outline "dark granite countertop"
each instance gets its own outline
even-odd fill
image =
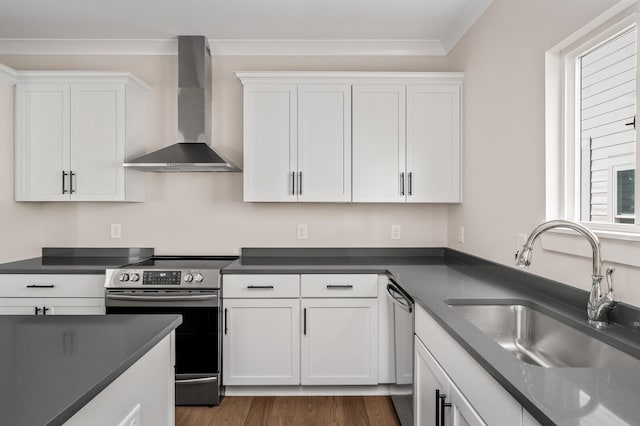
[[[27,425],[59,425],[65,422],[180,324],[182,320],[179,315],[112,315],[108,316],[0,316],[0,412],[0,424],[16,426]]]
[[[106,269],[120,266],[144,259],[154,254],[154,249],[150,248],[42,248],[42,256],[33,258],[0,264],[0,274],[104,274]]]
[[[310,273],[387,273],[396,281],[457,341],[528,411],[542,424],[574,425],[581,424],[638,424],[640,417],[640,370],[625,368],[546,368],[529,365],[518,360],[447,305],[447,301],[457,299],[492,302],[499,301],[518,301],[535,304],[542,309],[550,311],[614,346],[625,349],[640,358],[640,331],[634,330],[640,317],[637,309],[620,302],[611,314],[613,323],[603,332],[587,326],[586,316],[587,292],[521,271],[446,249],[243,249],[242,257],[223,270],[223,274]],[[589,271],[584,271],[585,279],[589,279]]]

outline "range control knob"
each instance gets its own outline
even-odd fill
[[[194,277],[193,276],[191,273],[186,273],[184,277],[185,282],[192,282]]]
[[[121,273],[119,277],[119,281],[124,282],[129,280],[129,274],[125,273]]]
[[[141,276],[137,273],[131,273],[130,278],[130,279],[132,282],[136,282],[139,281],[140,277]]]
[[[199,283],[203,281],[203,277],[202,274],[198,273],[194,274],[194,281]]]

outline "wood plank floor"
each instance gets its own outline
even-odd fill
[[[257,397],[235,397],[225,397],[220,405],[216,407],[176,407],[176,426],[199,426],[203,425],[228,426],[259,426],[263,425],[288,426],[296,425],[313,426],[400,426],[390,398],[386,396],[325,396]]]

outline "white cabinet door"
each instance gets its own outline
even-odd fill
[[[353,85],[353,111],[352,115],[353,137],[353,202],[405,202],[406,187],[405,136],[405,85]]]
[[[105,305],[104,298],[0,298],[0,315],[105,315]]]
[[[344,202],[351,201],[351,85],[299,85],[298,90],[298,158],[297,164],[298,178],[298,201],[317,202]]]
[[[44,309],[46,309],[45,315],[105,315],[105,302],[104,298],[51,298],[49,299],[44,299],[43,304]]]
[[[223,385],[300,385],[300,299],[224,299],[223,370]]]
[[[301,384],[306,385],[362,385],[378,383],[377,370],[377,299],[302,299],[302,316],[303,330],[301,349]]]
[[[297,192],[295,186],[296,179],[297,145],[297,86],[293,84],[284,85],[252,85],[244,87],[244,201],[297,201]]]
[[[43,299],[37,298],[0,298],[0,315],[35,315],[42,314],[42,308],[44,305]]]
[[[69,140],[70,123],[69,110],[70,89],[68,84],[34,84],[18,85],[16,91],[16,145],[15,182],[16,188],[15,197],[16,201],[61,201],[68,200]]]
[[[423,343],[417,338],[415,338],[415,349],[414,369],[415,373],[414,390],[414,414],[415,424],[420,425],[434,424],[439,426],[441,423],[435,419],[440,419],[440,406],[441,402],[439,397],[441,394],[448,395],[449,389],[449,382],[447,376],[444,372],[437,364]]]
[[[449,391],[447,400],[451,405],[445,408],[446,417],[445,418],[447,422],[446,424],[454,426],[486,426],[486,424],[480,417],[473,407],[455,385],[453,382],[449,381]]]
[[[96,83],[92,84],[71,84],[71,154],[70,158],[71,200],[78,201],[104,201],[119,198],[124,199],[124,169],[122,165],[125,159],[125,88],[123,84]]]
[[[407,201],[420,203],[429,202],[461,202],[460,188],[461,102],[461,90],[459,85],[433,85],[407,86],[407,119],[406,123],[407,133]]]

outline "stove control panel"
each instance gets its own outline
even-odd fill
[[[106,274],[105,288],[131,288],[135,287],[144,288],[154,287],[163,288],[169,287],[180,288],[219,288],[218,280],[219,276],[219,270],[181,270],[129,269],[107,269]]]

